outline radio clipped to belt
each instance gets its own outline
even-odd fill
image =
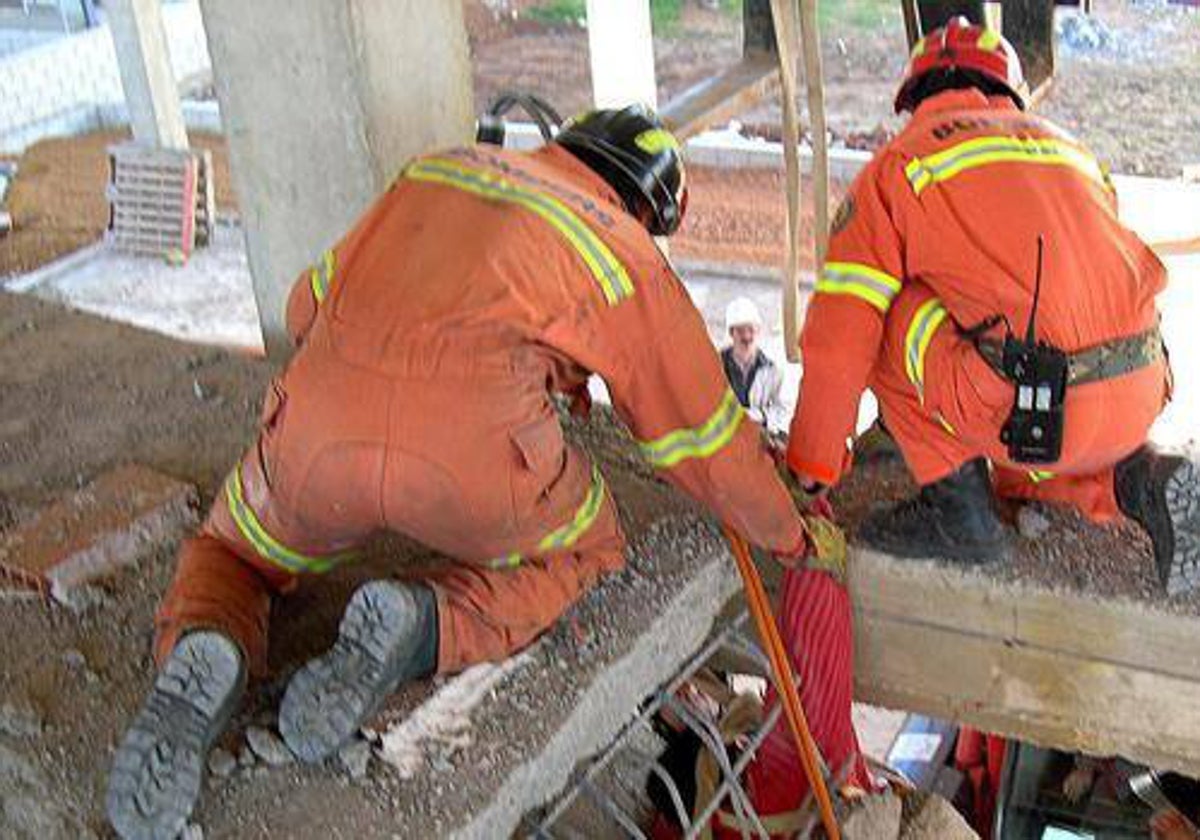
[[[1042,274],[1043,240],[1038,236],[1037,265],[1033,303],[1023,340],[1009,333],[1004,340],[1000,366],[1004,375],[1015,387],[1013,407],[1001,431],[1001,441],[1007,446],[1009,457],[1019,463],[1054,463],[1061,455],[1064,430],[1064,408],[1069,372],[1069,358],[1066,352],[1045,342],[1035,340],[1035,329]]]

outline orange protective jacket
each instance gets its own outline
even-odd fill
[[[903,132],[877,154],[853,184],[834,221],[828,253],[809,308],[801,341],[804,368],[801,396],[792,422],[788,461],[792,468],[827,484],[837,482],[847,462],[847,441],[854,431],[860,398],[882,351],[888,310],[907,288],[919,286],[939,299],[949,314],[943,327],[970,328],[998,314],[1023,335],[1033,300],[1038,236],[1044,237],[1043,278],[1036,335],[1069,352],[1141,332],[1156,324],[1155,297],[1165,285],[1165,271],[1151,250],[1117,220],[1115,193],[1104,168],[1074,139],[1044,119],[1019,111],[1007,97],[988,98],[974,89],[940,93],[921,104]],[[927,344],[905,345],[902,365],[916,387]],[[1012,388],[986,370],[987,383],[957,382],[957,399],[972,399],[973,390]],[[1161,373],[1154,374],[1128,398],[1139,402],[1162,400]],[[1079,454],[1071,436],[1072,403],[1084,398],[1068,393],[1064,464]],[[1116,379],[1081,387],[1097,392],[1123,385]],[[1002,337],[1002,324],[987,335]]]
[[[414,385],[408,414],[414,443],[431,438],[418,427],[458,429],[467,438],[476,424],[471,412],[487,412],[489,425],[507,424],[514,443],[533,470],[553,477],[558,466],[537,462],[562,456],[562,432],[547,399],[550,392],[579,393],[591,372],[605,379],[617,411],[651,464],[755,543],[781,553],[797,553],[804,545],[803,527],[752,422],[748,421],[727,383],[699,312],[647,232],[624,210],[611,187],[566,151],[553,144],[529,154],[483,146],[442,152],[414,160],[344,239],[326,254],[295,289],[289,302],[288,327],[304,352],[332,352],[345,362]],[[461,443],[457,483],[468,485],[466,496],[508,493],[485,468],[472,475],[469,442]],[[484,388],[497,390],[497,399],[463,399],[457,417],[445,414],[454,394]],[[435,409],[424,394],[440,393]]]

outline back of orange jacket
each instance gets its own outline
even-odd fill
[[[414,160],[354,228],[298,281],[289,303],[289,327],[303,354],[334,354],[344,362],[403,381],[412,398],[405,403],[415,418],[428,410],[421,393],[457,388],[464,394],[462,415],[422,418],[429,426],[452,423],[467,440],[477,411],[518,431],[549,416],[549,393],[577,390],[593,372],[606,380],[617,412],[630,428],[650,463],[757,543],[775,551],[793,552],[803,545],[802,525],[751,423],[728,387],[702,320],[683,287],[642,226],[621,208],[618,198],[602,180],[563,149],[552,144],[534,154],[511,152],[484,146],[443,152]],[[482,404],[466,395],[476,389],[503,395]],[[460,477],[486,486],[495,476]],[[556,427],[537,436],[562,438]]]
[[[1033,301],[1039,235],[1044,241],[1041,296],[1037,312],[1037,337],[1070,352],[1146,330],[1156,323],[1155,297],[1165,284],[1165,271],[1151,250],[1117,220],[1115,193],[1104,169],[1077,141],[1047,121],[1018,110],[1007,97],[988,98],[973,89],[939,93],[922,104],[901,134],[879,152],[858,178],[835,220],[828,255],[809,309],[802,338],[804,369],[801,398],[793,421],[789,463],[823,483],[836,481],[844,465],[847,438],[853,434],[859,400],[880,349],[884,322],[893,301],[906,285],[920,282],[940,298],[955,326],[968,329],[998,315],[1004,321],[987,334],[1002,337],[1005,320],[1015,334],[1024,334]]]

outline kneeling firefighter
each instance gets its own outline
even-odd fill
[[[1154,300],[1166,283],[1165,269],[1151,250],[1118,220],[1115,192],[1105,169],[1075,139],[1049,122],[1024,111],[1022,72],[1014,50],[999,34],[958,17],[917,43],[894,105],[913,118],[857,178],[834,219],[829,247],[802,334],[803,384],[791,430],[788,464],[811,488],[832,485],[842,476],[862,391],[870,387],[920,489],[919,495],[864,522],[863,541],[901,556],[940,556],[974,563],[1007,556],[1012,537],[997,515],[995,495],[1071,503],[1097,522],[1125,513],[1146,528],[1153,542],[1158,573],[1171,594],[1200,585],[1200,471],[1188,459],[1156,452],[1146,441],[1148,430],[1170,396],[1170,376]]]
[[[553,136],[547,109],[532,100],[510,96],[532,108],[550,143],[526,154],[484,143],[416,158],[348,233],[297,280],[288,301],[287,326],[297,351],[267,394],[258,437],[229,474],[199,535],[186,542],[156,619],[159,677],[116,753],[107,799],[108,816],[123,837],[174,838],[195,806],[207,751],[229,721],[249,676],[265,673],[271,598],[349,559],[374,531],[400,531],[454,560],[420,579],[369,582],[353,594],[333,648],[295,673],[282,700],[278,726],[293,753],[311,763],[333,754],[404,681],[507,656],[527,645],[602,576],[623,568],[624,539],[604,476],[584,452],[566,443],[551,399],[557,392],[585,402],[588,375],[601,374],[644,456],[668,478],[754,542],[791,562],[807,552],[807,529],[759,436],[727,384],[703,320],[651,237],[675,232],[685,212],[687,187],[679,146],[653,113],[640,107],[585,113]],[[480,125],[493,140],[503,130],[495,113]]]

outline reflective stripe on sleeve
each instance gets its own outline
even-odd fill
[[[906,332],[905,343],[905,364],[908,377],[915,387],[922,402],[924,398],[925,359],[928,348],[937,329],[949,314],[938,298],[930,298],[917,309]]]
[[[442,158],[421,159],[408,167],[402,175],[407,179],[444,185],[489,199],[513,204],[530,211],[551,225],[566,241],[585,264],[609,305],[614,305],[634,294],[634,287],[626,269],[599,236],[563,202],[550,195],[517,185],[490,170],[468,167],[456,161]]]
[[[850,295],[861,299],[881,312],[886,313],[901,288],[900,280],[874,267],[860,263],[844,262],[826,262],[814,290],[818,293]]]
[[[536,551],[540,554],[568,549],[582,537],[594,523],[600,513],[607,490],[606,482],[598,469],[593,463],[591,473],[591,481],[587,494],[569,522],[545,535],[538,543]],[[487,561],[488,566],[495,569],[514,568],[521,564],[523,556],[516,551]]]
[[[319,264],[313,266],[310,270],[310,283],[313,295],[318,306],[324,301],[333,282],[335,270],[335,255],[333,250],[329,249],[323,253]]]
[[[677,429],[652,441],[639,441],[638,445],[646,458],[657,468],[669,468],[686,459],[711,457],[726,445],[733,437],[745,413],[733,391],[727,388],[716,410],[703,424],[697,427]]]
[[[1110,185],[1101,166],[1091,154],[1069,142],[1055,138],[1034,138],[1010,136],[986,136],[968,140],[926,157],[913,159],[905,166],[905,174],[914,192],[918,195],[931,184],[948,181],[964,171],[998,163],[1022,163],[1063,166],[1076,170],[1108,191]]]
[[[324,573],[340,563],[355,558],[354,551],[324,556],[312,556],[303,554],[285,546],[268,533],[245,500],[243,492],[241,463],[227,477],[225,488],[228,508],[239,531],[259,556],[265,560],[291,573]]]

